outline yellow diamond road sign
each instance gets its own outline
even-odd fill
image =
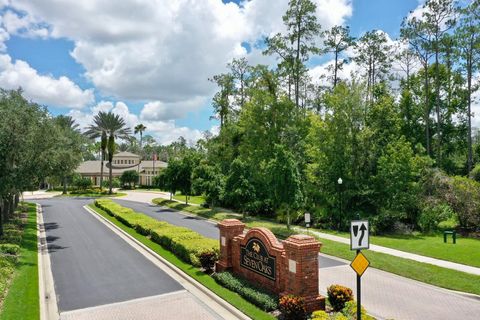
[[[368,267],[369,266],[369,262],[365,256],[360,252],[359,252],[350,265],[355,272],[360,276],[362,276],[365,271]]]

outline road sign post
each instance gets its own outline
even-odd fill
[[[354,259],[351,264],[352,269],[356,272],[357,288],[357,320],[361,320],[361,277],[369,265],[369,262],[363,254],[362,255],[361,249],[369,249],[369,226],[368,221],[364,220],[357,220],[355,221],[351,221],[350,234],[350,242],[351,250],[356,250],[357,255]]]
[[[308,229],[310,226],[311,221],[311,217],[310,213],[305,213],[304,218],[307,230],[307,234],[308,233]]]

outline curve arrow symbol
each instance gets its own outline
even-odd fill
[[[361,234],[359,238],[359,242],[358,246],[361,246],[365,233],[366,229],[367,231],[365,224],[362,223],[361,227],[360,228]]]

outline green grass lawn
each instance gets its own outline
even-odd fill
[[[199,205],[205,202],[205,200],[204,196],[188,196],[188,203],[190,203]],[[185,195],[184,195],[181,193],[176,193],[173,197],[173,199],[180,201],[184,203],[185,203]]]
[[[28,203],[28,222],[25,227],[21,247],[20,258],[16,266],[15,274],[4,301],[0,316],[1,320],[35,320],[40,318],[39,304],[38,269],[37,240],[36,215],[35,204]]]
[[[420,234],[414,234],[410,235],[396,235],[374,236],[370,236],[370,243],[403,251],[454,262],[476,267],[480,267],[480,239],[466,238],[457,235],[456,245],[452,243],[451,235],[448,236],[448,240],[446,244],[443,241],[443,234],[424,235]],[[345,238],[349,238],[349,233],[343,232],[335,232],[328,230],[324,230],[314,229],[318,231],[340,236]]]
[[[96,212],[113,223],[120,228],[151,249],[171,263],[180,269],[185,273],[212,291],[217,295],[253,319],[264,320],[274,320],[275,317],[259,309],[236,293],[231,291],[216,283],[212,277],[204,273],[195,267],[182,261],[173,254],[148,238],[139,234],[133,229],[126,226],[102,210],[98,208],[93,204],[90,204],[89,207]]]
[[[370,261],[372,267],[430,284],[453,290],[461,291],[480,295],[480,276],[473,275],[449,269],[418,262],[368,250],[363,251]],[[152,202],[159,204],[168,206],[175,209],[190,212],[208,218],[219,220],[227,218],[241,218],[240,215],[219,210],[213,210],[183,205],[162,199],[156,199]],[[349,245],[317,237],[319,241],[323,244],[321,252],[348,260],[352,260],[356,253],[350,250]],[[274,221],[260,220],[250,217],[245,222],[247,227],[267,227],[280,238],[285,238],[297,232],[292,230],[288,230],[284,224],[280,224]],[[338,235],[342,235],[342,233],[334,233]],[[343,234],[345,237],[349,234]]]

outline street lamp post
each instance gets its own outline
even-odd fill
[[[341,177],[337,180],[339,191],[339,216],[337,220],[337,227],[339,230],[340,226],[340,223],[342,215],[342,187],[343,181]]]

